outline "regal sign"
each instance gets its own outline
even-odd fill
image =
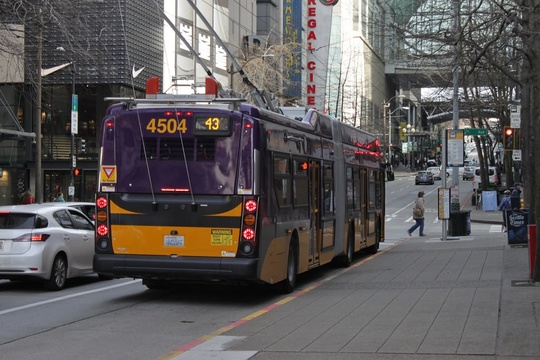
[[[307,71],[306,90],[306,106],[322,110],[324,109],[326,84],[328,64],[330,37],[333,5],[337,4],[338,0],[307,0],[307,60],[306,67]]]

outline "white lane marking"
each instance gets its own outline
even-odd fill
[[[204,359],[227,360],[246,360],[252,357],[258,353],[258,351],[237,351],[235,350],[227,351],[228,348],[246,338],[245,336],[226,336],[220,335],[206,341],[183,353],[171,359],[172,360],[200,360]]]
[[[89,294],[105,291],[116,288],[128,285],[132,285],[136,282],[141,282],[140,278],[139,280],[134,280],[127,282],[119,284],[109,286],[102,288],[87,291],[64,296],[56,298],[38,302],[25,305],[13,308],[0,311],[0,316],[10,313],[22,310],[47,304],[61,301],[72,298],[83,296]]]

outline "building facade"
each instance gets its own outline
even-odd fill
[[[98,1],[82,1],[71,7],[60,6],[62,1],[50,2],[47,9],[34,8],[35,14],[19,14],[2,11],[0,34],[0,188],[0,204],[17,204],[19,195],[28,188],[39,194],[43,201],[51,201],[60,191],[76,200],[93,200],[97,175],[97,161],[101,121],[109,104],[104,98],[111,97],[142,96],[147,78],[156,76],[163,79],[163,93],[190,93],[203,91],[204,78],[210,74],[226,87],[232,88],[242,69],[237,68],[237,59],[245,59],[253,45],[269,48],[289,42],[299,43],[288,56],[274,62],[277,71],[282,71],[288,82],[284,90],[300,107],[307,106],[307,87],[309,76],[325,76],[327,85],[317,101],[332,116],[383,137],[384,120],[383,111],[387,101],[407,88],[399,79],[385,76],[387,49],[385,25],[387,21],[388,6],[374,0],[356,0],[324,1],[333,5],[331,25],[320,21],[317,30],[330,33],[329,58],[322,71],[311,75],[307,70],[309,29],[314,27],[313,10],[309,10],[314,3],[307,0],[256,0],[212,1],[190,0],[166,1],[122,0],[114,2]],[[72,131],[73,92],[78,96],[77,127]],[[393,138],[400,138],[399,128],[391,126],[387,131],[395,131]],[[36,169],[41,169],[42,181],[36,180]],[[41,150],[41,159],[36,159],[37,145]],[[165,16],[174,26],[164,21]]]
[[[154,2],[121,0],[117,2],[89,1],[79,2],[72,7],[61,6],[61,2],[50,2],[47,9],[36,8],[37,14],[12,13],[2,19],[1,52],[8,60],[0,75],[0,95],[3,100],[0,104],[0,124],[4,132],[0,132],[0,165],[2,169],[0,181],[0,204],[17,204],[21,193],[27,188],[36,193],[37,200],[51,201],[60,191],[73,200],[93,200],[97,178],[98,137],[100,124],[108,105],[104,98],[119,96],[139,96],[144,90],[146,78],[153,76],[161,77],[163,68],[163,31],[162,20]],[[72,93],[78,95],[77,128],[72,129]],[[41,184],[37,185],[36,168],[42,168]],[[36,158],[37,146],[41,146],[41,159]],[[36,137],[36,133],[41,133],[41,140]],[[40,93],[41,102],[36,101]]]

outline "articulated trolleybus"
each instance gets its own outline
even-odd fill
[[[286,293],[293,291],[298,274],[336,260],[347,266],[351,264],[354,253],[364,249],[375,254],[384,238],[384,172],[380,165],[382,155],[379,142],[373,135],[335,120],[313,109],[308,111],[303,119],[298,120],[233,99],[216,98],[216,94],[174,96],[157,93],[159,79],[149,79],[146,99],[116,99],[118,103],[110,106],[102,123],[96,222],[95,272],[104,276],[140,278],[149,289],[161,288],[172,282],[216,280],[273,284]]]

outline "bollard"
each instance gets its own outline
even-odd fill
[[[535,264],[536,246],[537,246],[536,241],[536,225],[534,224],[529,224],[528,227],[528,241],[529,263],[530,277],[532,280],[533,276],[534,268]]]

